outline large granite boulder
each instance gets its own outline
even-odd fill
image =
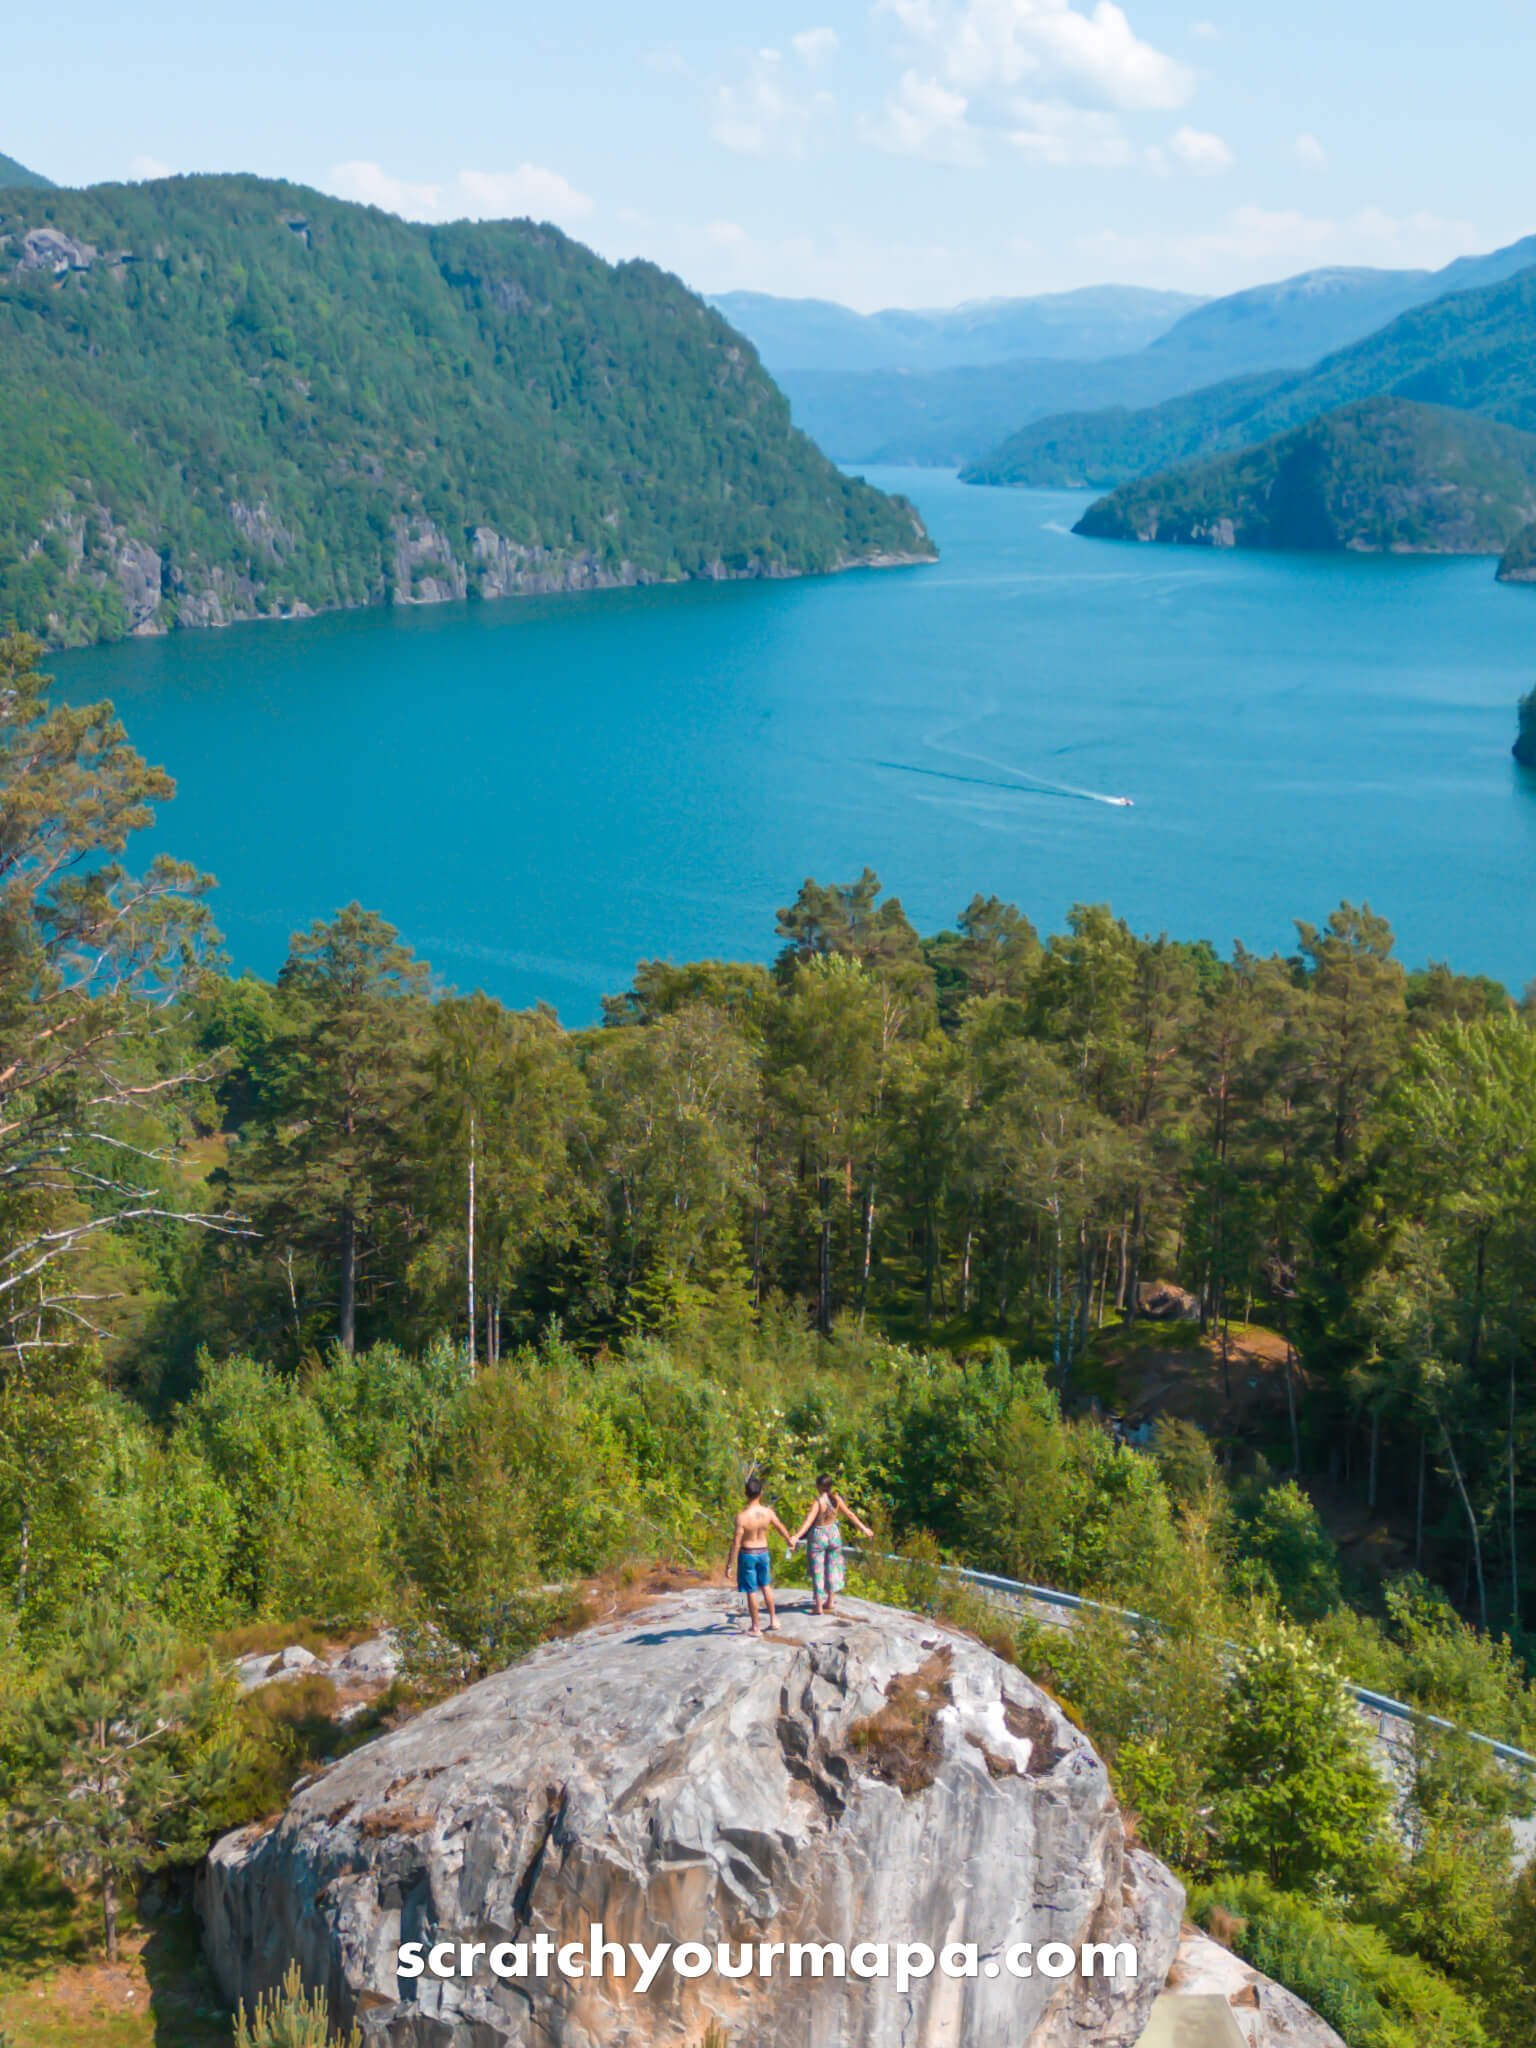
[[[752,2048],[1128,2048],[1138,2040],[1177,1949],[1183,1896],[1172,1877],[1129,1845],[1102,1761],[1044,1693],[970,1637],[911,1614],[851,1601],[836,1618],[815,1618],[791,1595],[778,1637],[749,1639],[721,1590],[665,1594],[637,1613],[561,1640],[345,1757],[298,1791],[281,1821],[223,1838],[206,1863],[199,1896],[209,1957],[227,1997],[248,2002],[279,1981],[290,1958],[372,2042],[420,2048],[628,2048],[701,2043],[710,2024]],[[627,1978],[508,1980],[475,1956],[471,1978],[399,1974],[402,1942],[585,1942],[598,1922],[609,1941],[869,1943],[976,1944],[979,1974],[913,1980],[683,1978],[667,1966],[644,1994]],[[1017,1977],[1000,1965],[1017,1944],[1132,1944],[1137,1973]]]

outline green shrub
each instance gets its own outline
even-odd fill
[[[1296,1884],[1326,1878],[1349,1882],[1363,1874],[1384,1846],[1391,1794],[1371,1755],[1366,1729],[1338,1673],[1298,1628],[1283,1623],[1262,1628],[1236,1658],[1225,1702],[1224,1729],[1213,1772],[1220,1850],[1228,1866],[1248,1870],[1262,1863],[1276,1884]]]
[[[1273,1485],[1260,1479],[1240,1489],[1235,1499],[1234,1528],[1239,1558],[1257,1568],[1291,1618],[1305,1622],[1317,1621],[1339,1606],[1342,1597],[1337,1548],[1325,1530],[1311,1501],[1293,1481]]]
[[[1191,1892],[1189,1909],[1201,1925],[1211,1928],[1257,1969],[1289,1988],[1340,2033],[1349,2048],[1496,2048],[1472,2002],[1424,1962],[1396,1953],[1377,1929],[1350,1922],[1316,1902],[1278,1890],[1261,1877],[1245,1875],[1220,1880]]]

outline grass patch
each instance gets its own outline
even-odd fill
[[[203,1961],[191,1912],[182,1910],[125,1934],[119,1963],[109,1966],[100,1958],[82,1954],[77,1960],[37,1968],[18,1983],[8,1973],[0,1990],[0,2036],[13,2048],[230,2048],[233,2022]]]
[[[952,1652],[946,1647],[932,1654],[915,1672],[894,1676],[886,1688],[886,1703],[873,1715],[852,1725],[848,1740],[872,1775],[897,1787],[906,1798],[933,1785],[944,1752],[937,1716],[951,1700]]]

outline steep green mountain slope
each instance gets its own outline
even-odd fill
[[[1402,315],[1377,332],[1300,373],[1259,384],[1250,379],[1231,380],[1136,412],[1051,418],[1029,425],[966,472],[967,481],[1051,487],[1102,487],[1157,470],[1174,461],[1201,458],[1259,441],[1341,405],[1382,393],[1474,412],[1523,428],[1536,428],[1536,267],[1528,267],[1500,282],[1444,297]]]
[[[54,189],[52,181],[25,166],[11,157],[0,151],[0,189],[17,188]]]
[[[1034,421],[1051,421],[1047,442],[1077,441],[1081,424],[1057,417],[1108,408],[1148,408],[1223,381],[1276,372],[1298,373],[1324,355],[1361,340],[1410,307],[1501,281],[1536,262],[1536,236],[1486,255],[1459,260],[1441,271],[1320,270],[1204,303],[1180,319],[1160,339],[1135,353],[1078,363],[1041,360],[1055,351],[1038,350],[1033,359],[938,371],[788,371],[781,377],[799,423],[833,454],[848,460],[975,464],[975,481],[1029,481],[1055,485],[1073,479],[1070,453],[1052,454],[1049,468],[1027,430]],[[992,476],[1001,430],[1016,429],[1043,473],[1026,477]],[[1115,467],[1109,475],[1114,482],[1173,458],[1166,453],[1133,469]]]
[[[1217,546],[1392,552],[1498,554],[1536,515],[1536,436],[1447,409],[1391,398],[1376,398],[1334,411],[1252,449],[1126,485],[1090,508],[1074,530],[1091,537]]]
[[[60,642],[329,607],[696,577],[786,575],[933,553],[912,509],[840,474],[791,424],[787,406],[747,343],[673,278],[645,262],[610,266],[553,228],[522,221],[423,228],[290,185],[237,176],[5,196],[0,201],[0,617]]]
[[[752,341],[772,374],[803,370],[856,371],[949,368],[1028,358],[1093,359],[1128,353],[1149,344],[1203,301],[1191,293],[1102,285],[1037,296],[986,300],[944,309],[888,309],[865,315],[829,300],[789,299],[745,290],[715,295],[708,301]]]

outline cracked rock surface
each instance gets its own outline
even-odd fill
[[[662,1595],[641,1611],[554,1643],[342,1759],[300,1790],[278,1824],[225,1836],[204,1866],[200,1902],[210,1960],[228,1998],[253,2002],[295,1958],[341,2019],[358,2018],[368,2042],[415,2048],[629,2048],[698,2043],[713,2020],[729,2041],[761,2048],[1126,2048],[1138,2040],[1178,1945],[1183,1893],[1162,1867],[1130,1849],[1102,1761],[1045,1694],[971,1638],[912,1614],[850,1600],[835,1618],[816,1618],[789,1594],[778,1638],[749,1639],[720,1589]],[[614,1942],[802,1942],[975,1943],[985,1963],[1019,1943],[1134,1943],[1140,1959],[1135,1980],[931,1976],[899,1994],[894,1981],[757,1979],[681,1978],[665,1968],[645,1995],[628,1979],[499,1981],[482,1958],[471,1981],[396,1976],[401,1941],[584,1941],[593,1922]]]

